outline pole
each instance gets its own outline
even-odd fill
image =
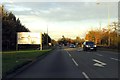
[[[108,7],[108,46],[110,46],[110,27],[109,22],[110,24],[110,19],[109,8],[109,4]]]
[[[101,30],[101,20],[99,20],[99,25],[100,25],[99,29]],[[100,5],[100,1],[99,3],[98,0],[96,4],[99,5]]]
[[[48,46],[48,24],[47,26],[47,48]]]
[[[110,18],[109,9],[109,5],[107,5],[108,7],[108,15],[107,13],[108,17],[108,46],[110,46],[110,24],[109,26]],[[98,5],[101,3],[97,2]]]
[[[42,33],[40,33],[41,38],[40,36],[41,40],[41,43],[40,41],[41,47],[40,45],[40,50],[42,50]]]
[[[18,49],[18,36],[16,31],[16,36],[17,34],[16,39],[16,52]]]

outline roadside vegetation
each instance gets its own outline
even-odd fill
[[[17,51],[8,51],[2,52],[2,63],[3,61],[2,66],[2,71],[3,75],[5,75],[15,71],[17,69],[28,63],[33,61],[39,57],[46,54],[52,50],[53,49],[49,49],[45,50],[41,50],[43,51],[39,50],[31,50]]]
[[[42,51],[37,48],[34,49],[35,46],[39,46],[38,45],[24,45],[19,47],[25,47],[25,49],[19,49],[19,51],[14,51],[16,50],[17,40],[17,32],[30,32],[30,30],[23,25],[22,24],[19,18],[15,18],[17,17],[11,12],[7,11],[4,7],[4,5],[3,5],[1,6],[0,7],[1,12],[0,16],[2,19],[2,52],[3,50],[2,55],[2,70],[3,76],[8,74],[12,72],[26,64],[33,61],[37,58],[41,56],[46,54],[52,50],[53,50],[53,47],[52,46],[56,43],[55,40],[51,39],[49,35],[47,33],[43,33],[42,36],[42,44],[43,49]],[[48,43],[52,43],[51,47],[50,45],[49,47]],[[32,46],[32,48],[30,47]]]
[[[2,19],[2,51],[6,51],[10,50],[8,51],[15,50],[16,50],[17,38],[17,32],[30,32],[30,30],[29,29],[24,26],[26,25],[22,25],[22,24],[19,18],[16,18],[16,17],[13,13],[6,10],[3,5],[1,6],[0,7],[1,11],[2,9],[2,14],[0,14],[0,16]],[[51,39],[51,38],[47,33],[43,33],[42,36],[42,43],[43,47],[48,46],[48,43],[52,43],[53,46],[55,42],[55,40]],[[28,46],[30,45],[26,45],[26,47]]]
[[[120,46],[120,22],[114,22],[110,24],[108,28],[97,29],[95,30],[90,30],[86,35],[85,39],[88,40],[95,42],[99,47],[111,49],[118,49],[119,51],[120,47],[119,44]]]

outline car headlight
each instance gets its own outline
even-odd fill
[[[97,47],[95,44],[94,47]]]
[[[89,47],[89,45],[86,45],[86,47]]]

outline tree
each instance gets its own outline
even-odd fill
[[[57,44],[57,40],[56,42],[53,38],[51,41],[53,47],[54,46]]]
[[[7,12],[4,8],[4,6],[0,7],[1,9],[2,7],[2,49],[5,50],[15,50],[16,49],[17,39],[17,32],[30,32],[29,29],[22,25],[19,19],[16,20],[16,19],[15,15],[11,12]]]
[[[84,41],[84,39],[81,39],[81,38],[77,36],[75,40],[76,45],[80,47],[81,47]]]
[[[108,43],[110,37],[110,45],[108,46],[114,47],[118,47],[118,46],[120,42],[119,29],[118,25],[119,27],[119,23],[117,22],[113,22],[112,24],[111,22],[110,29],[110,30],[104,28],[101,30],[91,30],[86,34],[85,39],[90,41],[94,41],[96,44],[101,45],[108,45],[109,41]]]
[[[42,42],[43,40],[42,44],[44,45],[48,45],[48,43],[51,43],[51,39],[49,35],[45,33],[43,34],[42,35]]]

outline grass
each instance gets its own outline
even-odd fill
[[[11,71],[12,71],[17,68],[26,63],[32,61],[38,57],[40,57],[42,55],[47,53],[53,49],[49,49],[47,50],[41,50],[43,51],[37,50],[31,50],[17,51],[11,51],[7,52],[9,51],[3,52],[2,53],[2,69],[3,71],[2,70],[3,75],[6,74],[7,74]]]

